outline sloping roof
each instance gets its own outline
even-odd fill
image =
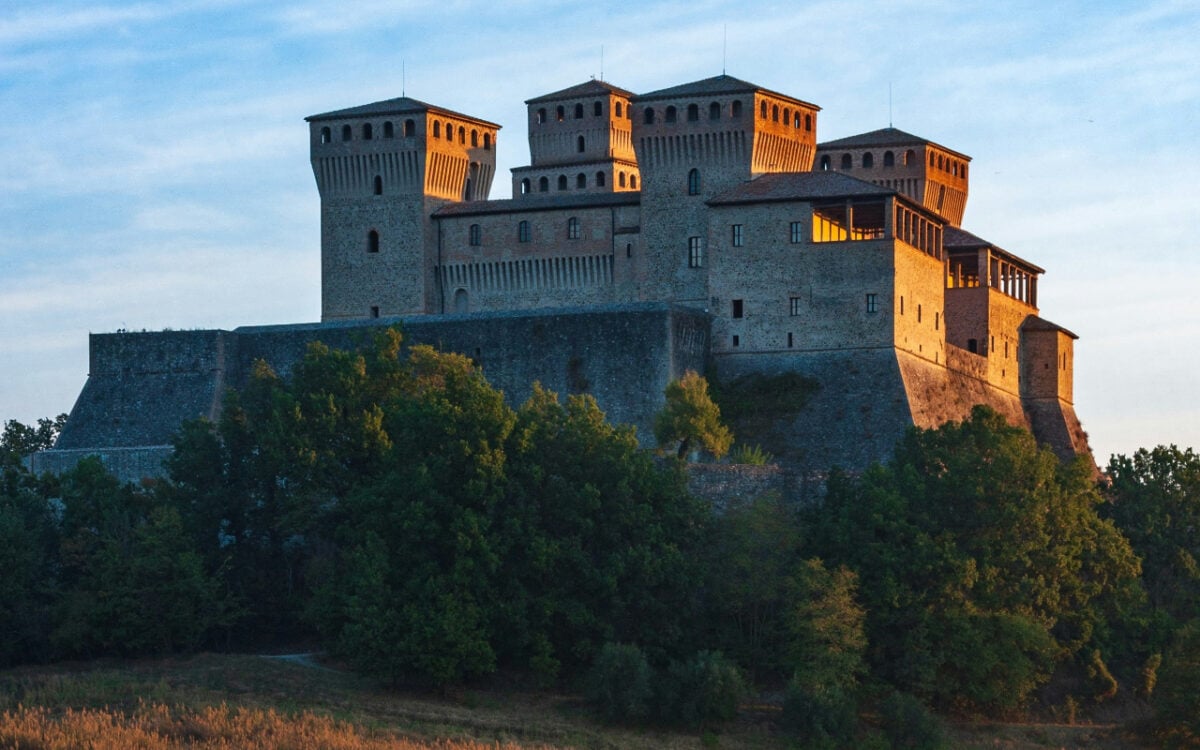
[[[866,196],[886,196],[898,194],[896,190],[871,183],[837,172],[807,172],[772,173],[763,175],[717,195],[707,202],[711,205],[781,201],[803,201]]]
[[[591,80],[554,92],[526,100],[525,104],[532,104],[550,101],[588,96],[616,94],[620,96],[629,97],[633,96],[632,92],[625,90],[603,81],[592,79]]]
[[[703,96],[759,92],[797,103],[816,110],[821,109],[817,105],[766,89],[746,81],[722,74],[717,76],[637,95],[634,100],[640,101],[691,96]]]
[[[931,145],[970,162],[971,157],[948,148],[930,140],[892,127],[888,127],[817,144],[818,150],[833,149],[876,147],[897,147],[915,145]]]
[[[499,129],[500,125],[475,117],[432,105],[409,97],[399,97],[344,109],[309,116],[304,119],[309,122],[332,119],[340,119],[390,115],[421,114],[432,111],[476,122]]]
[[[1025,318],[1020,327],[1022,330],[1045,331],[1055,331],[1060,332],[1074,339],[1080,338],[1071,331],[1040,317],[1031,315]]]
[[[948,253],[973,251],[988,248],[1033,272],[1040,274],[1045,273],[1044,269],[990,242],[960,228],[951,226],[946,226],[943,231],[943,246]]]
[[[529,195],[516,199],[459,202],[446,204],[433,213],[433,218],[503,213],[518,213],[530,211],[599,208],[623,205],[637,205],[640,201],[640,191],[624,191],[614,193],[570,194],[566,195],[542,194]]]

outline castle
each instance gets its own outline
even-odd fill
[[[262,358],[285,375],[312,339],[348,347],[374,326],[403,322],[408,341],[431,343],[472,356],[515,403],[536,380],[561,393],[592,392],[613,420],[637,424],[644,439],[666,383],[688,369],[716,369],[723,379],[754,373],[800,372],[820,385],[801,413],[780,415],[761,438],[796,469],[859,468],[888,457],[896,439],[911,425],[929,427],[966,416],[975,403],[989,404],[1065,457],[1089,451],[1072,403],[1073,333],[1037,316],[1037,285],[1043,269],[962,229],[971,158],[893,127],[818,144],[816,105],[725,75],[638,95],[596,79],[526,101],[530,164],[512,170],[512,199],[490,200],[500,125],[405,97],[308,117],[311,161],[321,202],[322,323],[204,331],[92,335],[90,376],[54,450],[37,457],[42,469],[60,468],[94,452],[125,478],[155,473],[183,419],[218,416],[222,393],[244,382],[254,360]]]

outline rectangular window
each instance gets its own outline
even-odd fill
[[[790,242],[794,244],[802,243],[803,239],[803,235],[802,222],[790,222]]]
[[[481,227],[477,224],[472,224],[469,228],[469,244],[472,246],[479,246],[481,243]]]
[[[370,318],[380,318],[380,308],[377,306],[371,306],[370,311]]]
[[[878,312],[878,305],[877,294],[869,293],[866,296],[866,311],[869,313],[874,313]]]
[[[518,223],[518,241],[524,243],[530,242],[530,226],[529,222],[524,220]]]
[[[732,300],[732,317],[736,319],[742,318],[744,310],[743,305],[743,300],[739,299]]]
[[[793,345],[793,332],[788,332],[787,337],[787,347],[792,349]]]
[[[703,268],[703,253],[701,245],[701,238],[697,236],[688,237],[688,268]]]
[[[792,316],[796,316],[800,315],[801,307],[801,297],[789,297],[789,314]]]
[[[740,340],[738,335],[734,335],[732,338],[732,346],[734,347],[738,347],[740,343]]]
[[[580,229],[579,220],[573,217],[568,220],[568,231],[567,233],[568,239],[579,239],[580,235]]]
[[[735,247],[742,247],[744,243],[743,224],[735,224],[731,226],[731,245]]]

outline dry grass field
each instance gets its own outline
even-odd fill
[[[118,662],[108,661],[0,671],[0,747],[51,750],[85,747],[97,750],[197,748],[395,750],[467,750],[535,748],[793,748],[798,746],[775,728],[776,708],[748,705],[740,721],[718,734],[611,728],[594,721],[577,697],[506,689],[464,690],[442,697],[392,691],[351,674],[303,659],[203,654],[192,658]],[[954,748],[1022,750],[1040,748],[1084,748],[1104,750],[1145,747],[1116,725],[961,724],[950,727]]]

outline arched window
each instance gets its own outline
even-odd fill
[[[945,158],[940,154],[937,158],[937,167],[941,170],[945,171]]]
[[[668,106],[666,109],[665,118],[665,122],[670,123],[675,123],[677,120],[677,109],[673,106]]]
[[[412,119],[407,119],[404,124],[404,136],[408,137],[412,137],[416,135],[416,122]]]
[[[929,157],[929,165],[931,168],[936,166],[936,155],[932,152],[930,152]]]
[[[736,100],[732,102],[731,109],[731,117],[735,118],[739,118],[742,116],[743,108],[743,104],[741,100]]]
[[[653,124],[655,121],[655,113],[653,108],[647,107],[644,111],[644,124]]]
[[[805,123],[805,130],[811,132],[813,128],[812,127],[812,114],[806,114],[804,119]]]
[[[320,142],[324,144],[330,143],[332,139],[331,134],[331,129],[328,127],[323,127],[321,130]]]
[[[537,112],[536,119],[537,124],[542,124],[546,122],[546,108],[539,108]]]
[[[829,155],[823,155],[820,162],[820,167],[821,171],[829,171],[831,168],[831,159]]]
[[[712,102],[709,106],[709,120],[720,120],[721,107],[718,102]]]
[[[350,141],[352,137],[352,130],[351,126],[347,124],[343,126],[342,131],[342,141]]]
[[[372,140],[373,136],[373,126],[369,123],[365,123],[362,128],[362,136],[364,140]]]
[[[699,120],[699,109],[697,104],[693,103],[688,105],[687,110],[687,120],[690,122],[695,122]]]
[[[522,243],[526,243],[530,241],[530,223],[526,220],[521,220],[518,225],[518,241]]]
[[[465,127],[460,126],[458,130],[458,134],[459,140],[460,145],[465,145],[466,141],[466,134]]]
[[[687,191],[689,195],[698,195],[700,192],[700,172],[694,168],[689,171],[687,178]]]
[[[557,121],[562,122],[565,118],[565,107],[559,104],[556,108],[556,117]]]
[[[916,159],[916,155],[914,150],[910,149],[905,152],[904,159],[904,165],[909,166],[915,164]]]
[[[469,300],[468,293],[464,288],[460,288],[455,291],[453,304],[455,313],[465,313],[469,312]]]
[[[798,130],[802,127],[802,121],[801,114],[798,110],[794,115],[793,123],[793,127]]]
[[[894,155],[892,151],[889,150],[884,152],[883,159],[883,166],[886,168],[894,167],[895,163],[895,159]]]
[[[862,161],[862,167],[868,169],[873,168],[873,154],[870,152],[868,152],[863,154]]]
[[[530,179],[526,178],[521,181],[521,194],[529,194],[531,191],[531,184]]]
[[[483,148],[486,150],[490,150],[492,145],[491,142],[491,136],[489,133],[485,133],[483,137]]]
[[[584,173],[579,173],[576,178],[576,189],[586,189],[586,177]]]
[[[374,195],[379,196],[383,194],[383,185],[382,176],[376,175],[373,181],[373,189]]]
[[[548,192],[549,188],[549,182],[548,178],[543,176],[539,180],[539,192]]]
[[[602,116],[603,112],[603,107],[601,101],[596,101],[593,105],[593,116],[597,117]]]
[[[434,120],[433,127],[433,138],[441,138],[441,127],[440,122]]]
[[[471,148],[478,148],[479,144],[479,134],[477,130],[473,129],[471,132]]]
[[[469,227],[469,245],[473,246],[477,246],[481,245],[481,228],[479,224],[471,224]]]
[[[454,137],[454,132],[453,125],[449,122],[445,122],[445,137],[447,141],[453,141]]]
[[[626,187],[627,182],[626,173],[620,172],[618,176],[618,185],[622,188]]]
[[[585,152],[585,137],[581,135],[577,137],[577,152],[581,153]]]
[[[605,173],[602,171],[596,173],[596,185],[599,187],[604,187],[606,182],[605,177]]]
[[[960,171],[960,175],[963,179],[967,179],[967,172],[968,166],[964,163],[961,167]]]
[[[394,138],[395,132],[394,125],[392,121],[387,121],[384,123],[383,132],[384,138]]]
[[[375,230],[371,230],[368,234],[368,240],[367,251],[370,253],[378,253],[380,249],[380,238],[379,233]]]
[[[638,179],[636,175],[630,175],[630,189],[637,189],[637,185]]]
[[[779,121],[779,109],[778,105],[772,105],[772,121],[777,122]]]
[[[574,119],[582,119],[584,116],[584,108],[582,103],[576,103],[574,107]]]
[[[852,168],[852,159],[851,155],[847,153],[842,155],[841,162],[841,170],[848,170]]]
[[[768,104],[764,101],[760,103],[760,119],[766,119],[768,115]]]
[[[567,190],[568,186],[568,178],[564,175],[559,175],[557,183],[557,189],[561,191]]]
[[[791,120],[791,112],[789,108],[784,108],[783,113],[782,122],[786,125],[790,124]]]
[[[580,230],[579,219],[572,217],[568,219],[567,230],[567,235],[568,239],[579,239],[580,235]]]
[[[619,101],[615,103],[615,117],[620,118],[624,116],[623,111],[623,103]]]
[[[952,166],[952,173],[954,176],[958,176],[958,163],[955,161]]]

